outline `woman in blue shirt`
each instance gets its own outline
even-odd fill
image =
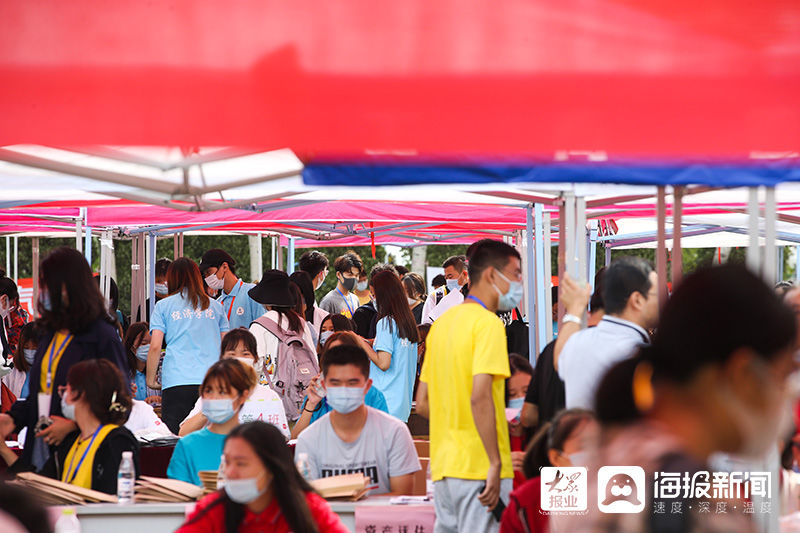
[[[200,387],[202,402],[202,411],[209,422],[208,426],[185,436],[178,441],[167,469],[167,477],[203,486],[197,472],[218,470],[226,436],[239,424],[238,414],[256,385],[257,378],[253,368],[235,359],[222,359],[211,366],[206,374]]]
[[[398,276],[389,271],[376,273],[373,279],[373,290],[375,295],[377,311],[376,337],[371,348],[365,343],[371,362],[370,375],[374,386],[384,394],[390,414],[406,422],[411,412],[413,390],[417,367],[419,332],[407,298],[406,292]]]
[[[198,388],[208,368],[218,359],[222,335],[229,330],[229,324],[222,306],[219,302],[210,299],[204,290],[199,268],[192,260],[182,257],[173,262],[167,270],[167,280],[169,295],[156,303],[150,323],[151,339],[146,368],[147,384],[151,389],[162,389],[162,420],[174,434],[178,433],[180,423],[192,409],[199,395]],[[161,384],[157,382],[156,377],[162,345],[165,339],[167,346],[162,368]]]
[[[147,358],[151,341],[151,337],[148,324],[145,322],[135,322],[128,327],[123,342],[127,357],[130,370],[130,380],[135,387],[135,393],[132,393],[133,399],[140,401],[144,401],[160,403],[160,391],[149,389],[146,384],[146,368]]]

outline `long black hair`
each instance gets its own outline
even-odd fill
[[[73,333],[83,333],[95,320],[102,319],[116,327],[116,317],[111,317],[106,307],[104,298],[93,278],[91,269],[83,255],[75,249],[60,246],[41,261],[39,279],[42,290],[47,292],[52,309],[46,310],[40,299],[38,306],[42,327],[55,331],[66,329]],[[66,293],[68,304],[62,299],[62,288]]]
[[[130,325],[123,339],[123,345],[128,363],[131,378],[135,377],[137,369],[137,365],[136,350],[134,346],[148,331],[149,327],[146,322],[136,322]]]
[[[314,290],[311,277],[307,271],[299,270],[294,272],[289,276],[289,280],[295,283],[300,290],[301,293],[306,305],[305,318],[307,322],[313,322],[315,300],[314,295]]]
[[[283,434],[272,425],[261,421],[255,421],[236,426],[225,439],[240,438],[247,442],[273,477],[271,484],[274,489],[273,494],[287,523],[289,530],[298,533],[315,533],[319,531],[306,501],[306,494],[314,490],[297,470]],[[233,502],[222,489],[219,498],[194,517],[187,525],[197,522],[211,509],[218,505],[225,505],[225,532],[230,533],[238,533],[245,513],[245,505]]]
[[[387,316],[392,318],[394,323],[388,324],[391,333],[394,327],[398,327],[398,336],[414,343],[418,342],[419,334],[415,319],[408,304],[406,292],[398,276],[391,272],[385,271],[375,275],[372,281],[375,294],[378,311],[377,319],[379,320]]]
[[[725,364],[738,349],[749,348],[759,357],[769,361],[795,343],[797,327],[794,315],[762,280],[743,266],[734,264],[702,269],[684,279],[664,308],[657,331],[652,344],[642,347],[636,355],[613,366],[599,384],[596,399],[596,412],[601,422],[622,424],[633,421],[641,415],[635,404],[634,386],[637,382],[636,375],[649,375],[652,383],[686,384],[702,369],[712,364]]]

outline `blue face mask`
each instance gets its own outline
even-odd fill
[[[149,343],[138,347],[136,351],[136,357],[139,361],[146,362],[147,360],[148,354],[150,347]]]
[[[66,404],[64,396],[61,399],[61,405],[62,415],[66,418],[70,420],[75,420],[75,404]]]
[[[515,409],[521,409],[523,406],[525,398],[523,397],[519,397],[521,398],[516,398],[508,400],[508,408]]]
[[[447,279],[446,282],[446,286],[449,292],[451,292],[456,291],[460,289],[460,286],[458,282],[458,279]]]
[[[222,424],[229,421],[236,413],[236,412],[233,406],[233,400],[229,398],[215,399],[204,399],[202,401],[202,412],[211,423]]]
[[[24,358],[26,362],[30,365],[33,365],[35,356],[37,350],[35,349],[24,349],[23,352]]]
[[[363,404],[365,393],[363,387],[326,387],[327,395],[327,401],[332,409],[342,414],[347,414],[353,412]]]
[[[335,332],[333,330],[329,330],[327,331],[323,331],[320,333],[319,340],[320,345],[324,347],[324,346],[327,341]]]
[[[511,281],[498,270],[494,271],[503,279],[509,283],[509,287],[508,292],[503,293],[498,289],[496,285],[493,285],[499,296],[498,303],[498,311],[509,311],[518,306],[521,301],[524,291],[522,283],[517,281]]]
[[[44,291],[40,295],[39,299],[42,306],[47,312],[52,311],[52,303],[48,292]]]
[[[168,287],[166,283],[156,283],[154,286],[155,293],[159,295],[167,295],[168,293]]]

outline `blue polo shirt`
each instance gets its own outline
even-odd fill
[[[210,300],[208,309],[193,309],[190,301],[184,296],[185,292],[169,296],[156,303],[151,319],[150,328],[151,332],[157,330],[164,333],[167,346],[162,368],[162,389],[184,385],[200,385],[208,368],[220,358],[221,334],[229,330],[229,325],[221,304],[215,300]]]
[[[265,313],[265,309],[263,305],[253,300],[249,297],[248,292],[256,284],[246,283],[239,279],[228,295],[223,291],[217,300],[222,306],[231,329],[235,329],[240,327],[249,328],[252,322],[254,321]]]
[[[399,328],[391,317],[385,317],[377,322],[373,348],[376,352],[383,351],[391,354],[391,361],[390,366],[385,372],[372,362],[370,362],[370,377],[373,381],[373,386],[382,392],[385,397],[390,414],[403,421],[407,421],[411,412],[413,389],[416,376],[418,355],[417,344],[399,336]]]
[[[226,435],[213,433],[207,427],[186,435],[177,442],[167,469],[167,477],[202,486],[198,473],[200,471],[219,470]]]

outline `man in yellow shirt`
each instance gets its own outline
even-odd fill
[[[504,242],[486,239],[472,245],[469,257],[470,292],[464,302],[445,312],[432,326],[426,342],[427,347],[417,395],[417,411],[430,418],[430,449],[436,513],[436,533],[467,531],[497,531],[500,525],[491,512],[500,500],[505,504],[511,491],[513,474],[507,422],[505,417],[504,384],[510,373],[504,325],[495,312],[513,309],[519,302],[523,293],[519,252]]]

